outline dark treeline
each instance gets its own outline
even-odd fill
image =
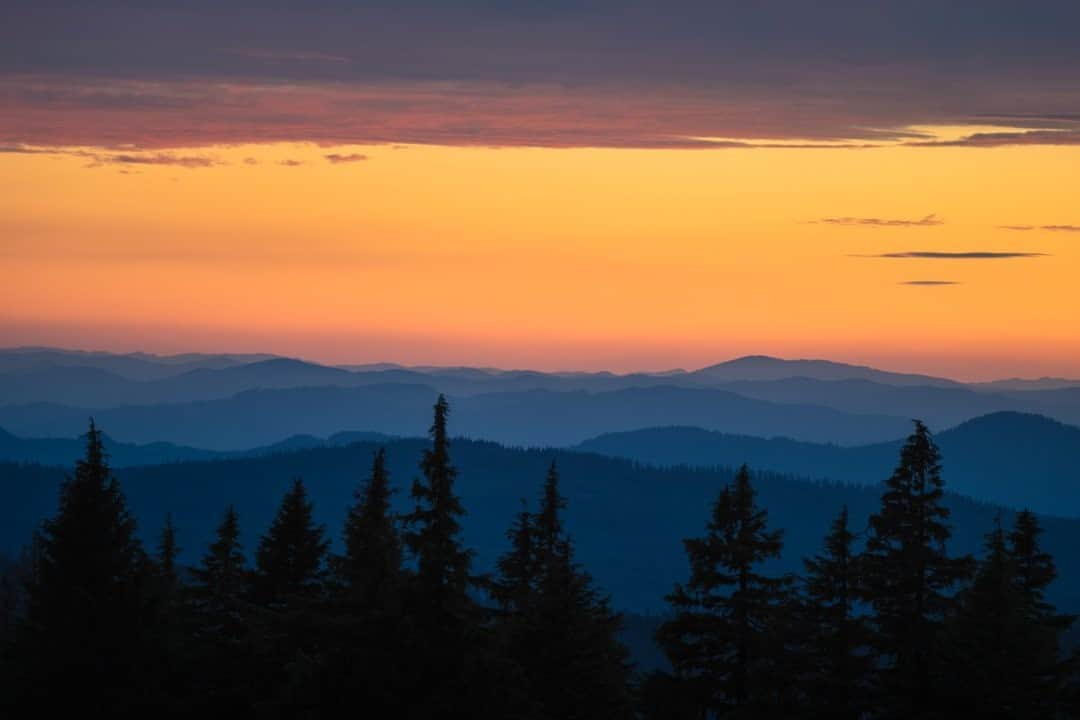
[[[575,557],[574,542],[565,528],[559,468],[552,463],[537,498],[508,521],[505,552],[490,575],[478,574],[461,537],[462,507],[447,429],[449,407],[440,396],[407,513],[394,513],[385,453],[377,451],[346,515],[341,554],[332,553],[325,528],[316,522],[303,480],[295,479],[255,548],[242,547],[242,518],[232,506],[222,508],[215,539],[192,568],[178,564],[180,531],[168,517],[153,547],[144,547],[104,453],[101,432],[91,422],[84,455],[62,487],[58,510],[29,542],[23,556],[0,567],[0,638],[3,654],[0,706],[11,717],[40,716],[77,706],[82,715],[188,717],[198,712],[246,718],[390,717],[599,718],[821,717],[856,718],[960,717],[1063,718],[1080,714],[1080,657],[1066,652],[1062,640],[1074,622],[1048,602],[1045,592],[1058,573],[1053,559],[1041,546],[1039,522],[1025,510],[1010,527],[989,526],[981,558],[949,555],[950,529],[937,448],[925,426],[917,422],[867,528],[853,528],[844,507],[824,533],[824,548],[796,575],[772,575],[762,569],[782,552],[784,538],[757,500],[750,472],[744,466],[714,502],[703,535],[684,541],[690,573],[667,597],[670,610],[655,635],[668,669],[637,674],[619,637],[624,620]]]

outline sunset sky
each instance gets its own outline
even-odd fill
[[[273,352],[332,362],[393,362],[626,371],[701,366],[746,353],[823,357],[968,379],[1080,374],[1080,3],[1066,1],[1027,3],[987,0],[976,14],[935,2],[766,2],[610,3],[470,3],[300,2],[240,3],[231,11],[210,2],[29,3],[0,1],[0,346],[39,344],[105,350]]]

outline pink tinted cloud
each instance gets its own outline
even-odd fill
[[[919,137],[902,127],[921,115],[898,115],[894,107],[863,108],[825,98],[790,97],[748,88],[732,93],[677,87],[645,89],[628,86],[581,87],[531,84],[402,82],[321,84],[227,82],[195,79],[160,81],[73,78],[50,75],[0,76],[0,143],[59,146],[170,148],[253,142],[313,142],[329,146],[351,144],[429,144],[462,146],[613,147],[650,148],[859,147]]]
[[[0,145],[126,147],[157,149],[260,142],[314,142],[322,145],[417,144],[493,147],[703,148],[716,149],[841,147],[859,149],[892,142],[929,147],[995,147],[1012,144],[1080,144],[1080,131],[1066,129],[984,133],[944,142],[909,129],[913,124],[963,122],[968,107],[981,101],[978,89],[951,108],[928,108],[915,97],[908,103],[910,78],[893,78],[900,87],[868,103],[857,93],[835,97],[823,76],[787,93],[751,85],[719,88],[681,86],[645,87],[625,83],[597,85],[402,80],[334,82],[260,82],[250,79],[175,78],[153,81],[111,77],[75,77],[52,74],[0,75]],[[846,71],[845,86],[872,84],[876,78]]]

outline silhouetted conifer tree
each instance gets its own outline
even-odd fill
[[[393,716],[403,708],[402,698],[414,691],[409,654],[413,648],[404,614],[405,573],[402,567],[402,544],[390,504],[392,492],[386,467],[384,450],[379,449],[374,456],[368,478],[354,493],[356,503],[349,509],[344,528],[345,555],[335,558],[332,600],[315,620],[312,635],[318,636],[320,657],[313,695],[320,698],[320,710],[329,714],[351,714],[358,706],[373,717]]]
[[[216,538],[204,555],[200,566],[193,569],[192,573],[196,581],[194,589],[197,597],[206,607],[214,612],[223,612],[235,607],[242,597],[248,582],[248,574],[240,540],[239,515],[231,504],[226,510],[216,532]]]
[[[155,634],[157,617],[150,590],[150,563],[135,534],[135,522],[130,515],[119,486],[109,468],[100,431],[91,420],[86,439],[86,452],[62,487],[57,514],[42,525],[40,550],[29,588],[27,614],[19,630],[20,666],[26,677],[16,686],[28,694],[36,715],[43,715],[75,697],[86,714],[120,715],[153,705],[157,682],[151,674],[156,658],[152,640]]]
[[[1056,610],[1045,598],[1045,589],[1057,578],[1058,572],[1053,557],[1042,549],[1039,539],[1043,531],[1033,513],[1025,509],[1017,514],[1014,527],[1008,535],[1009,553],[1015,565],[1016,582],[1025,599],[1027,612],[1043,624],[1063,630],[1068,628],[1073,623],[1075,616],[1058,614]]]
[[[948,621],[942,643],[944,694],[950,698],[952,712],[979,717],[1024,718],[1053,718],[1060,688],[1055,678],[1060,667],[1055,634],[1028,612],[1028,600],[1017,575],[1018,564],[1007,548],[1005,534],[998,519],[993,530],[986,537],[984,558],[979,564],[972,584],[960,593],[957,614]]]
[[[865,709],[865,694],[872,658],[868,652],[869,633],[865,619],[858,614],[856,607],[861,593],[862,579],[861,559],[854,549],[855,537],[849,527],[848,510],[845,506],[833,523],[824,543],[824,552],[804,561],[806,575],[803,584],[804,620],[808,635],[809,658],[807,700],[809,710],[818,717],[845,718],[859,718]]]
[[[761,572],[761,564],[781,554],[782,532],[767,530],[767,511],[757,506],[748,468],[743,465],[731,485],[724,488],[714,506],[705,537],[684,540],[691,571],[687,584],[678,584],[668,598],[675,615],[660,628],[657,639],[673,664],[678,679],[691,692],[698,693],[704,705],[699,711],[719,714],[730,711],[755,713],[772,712],[782,702],[783,684],[791,684],[791,678],[777,678],[778,653],[783,644],[783,632],[790,579],[770,577]]]
[[[523,499],[522,507],[506,535],[511,547],[509,551],[498,559],[496,564],[497,576],[492,585],[492,595],[501,608],[504,620],[509,622],[527,613],[531,605],[535,589],[535,582],[537,559],[533,513],[528,512]]]
[[[424,452],[421,464],[422,478],[415,479],[411,488],[416,509],[406,517],[405,543],[416,562],[408,593],[406,626],[403,647],[412,684],[421,690],[407,694],[408,714],[417,717],[470,715],[476,717],[514,716],[522,711],[515,673],[503,661],[484,622],[486,613],[469,594],[470,585],[478,585],[480,579],[470,576],[472,553],[462,546],[460,520],[465,512],[453,488],[457,472],[450,460],[448,426],[449,404],[441,394],[434,408],[434,420],[429,430],[432,446]]]
[[[938,629],[954,606],[953,589],[971,573],[972,558],[950,558],[946,546],[952,531],[947,523],[949,511],[942,503],[944,483],[941,476],[941,456],[926,425],[915,420],[915,430],[902,447],[898,465],[886,483],[880,511],[870,517],[870,530],[866,546],[866,597],[873,607],[877,646],[882,664],[878,710],[887,716],[915,717],[932,711],[936,705],[935,668]]]
[[[324,539],[325,527],[315,524],[310,503],[302,480],[296,479],[284,498],[269,531],[260,540],[256,553],[256,570],[253,582],[254,596],[258,602],[277,608],[287,607],[290,602],[300,599],[312,599],[320,593],[324,574],[324,561],[329,542]]]
[[[361,612],[373,613],[384,611],[399,602],[402,588],[402,545],[390,506],[391,490],[385,463],[385,451],[379,448],[374,457],[370,476],[362,489],[356,492],[356,504],[349,510],[344,529],[345,554],[337,561],[338,580],[343,586],[347,603]]]
[[[559,473],[553,462],[545,482],[540,511],[534,516],[522,511],[508,535],[512,543],[511,551],[499,561],[500,577],[496,585],[505,614],[504,619],[510,654],[523,670],[535,704],[543,718],[614,718],[631,716],[628,676],[627,652],[618,638],[622,618],[610,609],[608,600],[597,592],[589,575],[574,561],[572,543],[564,529],[561,514],[567,503],[559,491]]]
[[[179,579],[176,562],[180,549],[177,544],[176,537],[176,531],[171,513],[166,516],[166,521],[160,535],[155,559],[158,571],[163,583],[163,589],[169,601],[173,599],[179,583]]]
[[[434,418],[429,433],[433,444],[424,453],[421,465],[423,478],[414,480],[411,494],[416,503],[415,510],[405,519],[409,529],[405,536],[406,543],[416,559],[416,583],[418,592],[436,614],[461,612],[471,605],[467,594],[472,553],[462,547],[460,537],[460,518],[465,511],[453,489],[457,471],[450,460],[447,424],[450,406],[441,394],[434,408]]]
[[[201,701],[207,708],[238,714],[250,713],[257,699],[257,676],[260,671],[257,642],[253,642],[253,626],[258,625],[254,612],[244,597],[248,589],[250,575],[240,540],[239,516],[234,506],[228,505],[217,528],[215,539],[203,556],[199,565],[191,570],[194,580],[191,590],[193,618],[191,623],[194,646],[191,672],[195,685],[193,707],[198,710]]]

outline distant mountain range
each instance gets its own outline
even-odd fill
[[[523,497],[535,501],[548,464],[557,459],[570,503],[566,518],[580,558],[622,610],[659,611],[674,581],[686,578],[687,566],[681,540],[702,533],[712,501],[731,476],[731,469],[659,469],[590,453],[506,448],[492,443],[457,439],[451,446],[452,457],[460,472],[457,488],[468,512],[464,519],[465,542],[477,551],[477,570],[488,570],[506,546],[504,533]],[[325,523],[339,550],[342,521],[355,489],[367,474],[376,444],[361,441],[341,447],[321,447],[282,452],[269,456],[124,468],[115,471],[147,542],[153,544],[167,513],[173,513],[184,562],[195,562],[203,553],[226,504],[235,503],[239,510],[245,550],[251,557],[258,535],[266,531],[286,486],[293,477],[302,476],[307,482],[318,520]],[[769,566],[772,571],[800,571],[800,558],[817,551],[830,521],[844,504],[850,507],[854,526],[860,529],[879,504],[880,488],[816,483],[786,476],[758,472],[754,480],[773,527],[785,529],[784,559]],[[0,553],[11,555],[28,540],[41,519],[53,514],[64,469],[0,463]],[[949,495],[954,531],[950,552],[980,552],[983,534],[992,528],[998,507]],[[427,442],[418,438],[385,442],[397,511],[410,508],[409,487]],[[1080,543],[1080,520],[1045,517],[1045,544],[1062,568],[1076,565]],[[1052,598],[1065,610],[1080,611],[1080,578],[1067,571],[1052,588]],[[896,458],[882,457],[878,466],[866,470],[873,478],[887,475]],[[1011,511],[1003,510],[1002,522],[1011,523]]]
[[[1014,508],[1028,507],[1042,513],[1080,517],[1080,429],[1038,416],[1015,413],[994,413],[966,422],[936,436],[945,458],[945,478],[954,492]],[[722,433],[693,427],[662,427],[601,434],[570,449],[632,460],[657,466],[733,467],[745,463],[762,470],[855,485],[878,485],[891,471],[900,447],[900,440],[852,447]],[[343,446],[355,442],[390,442],[393,438],[376,432],[338,432],[327,436],[295,435],[282,441],[238,451],[223,451],[159,442],[138,445],[105,439],[114,467],[260,456],[302,449]],[[83,441],[73,438],[19,438],[0,429],[0,460],[69,466],[83,453]]]
[[[819,360],[785,360],[762,356],[748,356],[693,371],[674,370],[660,373],[550,373],[482,368],[403,367],[390,364],[334,367],[267,355],[120,355],[37,348],[0,350],[0,427],[22,437],[74,437],[92,414],[112,436],[126,443],[170,442],[219,452],[271,444],[295,435],[327,436],[348,427],[394,435],[410,435],[439,391],[450,395],[461,434],[517,445],[567,446],[606,432],[678,425],[759,437],[785,437],[799,441],[856,445],[893,440],[907,433],[909,419],[917,416],[938,432],[981,415],[1003,411],[1040,414],[1069,424],[1080,424],[1080,384],[1071,387],[1066,380],[1016,381],[971,385],[929,376],[888,372],[867,367]]]
[[[986,501],[1017,508],[1027,507],[1042,513],[1080,517],[1080,429],[1039,416],[1004,412],[979,417],[936,435],[944,457],[944,475],[950,490]],[[900,441],[853,447],[798,442],[785,439],[767,439],[711,432],[698,428],[668,427],[606,434],[580,444],[573,449],[629,459],[659,466],[733,466],[744,462],[764,470],[863,485],[881,483],[891,473],[900,448]]]
[[[231,451],[218,451],[192,447],[162,441],[140,444],[118,442],[105,433],[104,442],[111,466],[118,468],[134,466],[234,458],[263,456],[309,448],[342,446],[356,442],[387,442],[393,437],[378,433],[358,431],[336,433],[328,437],[318,437],[310,435],[294,435],[278,442],[245,450]],[[81,438],[19,438],[0,428],[0,462],[32,463],[50,466],[72,467],[85,453],[85,441]]]
[[[858,415],[820,406],[771,403],[720,390],[657,386],[601,392],[536,390],[450,397],[455,426],[462,435],[522,446],[568,446],[605,432],[673,424],[690,425],[727,432],[766,436],[779,435],[809,441],[860,444],[897,438],[911,427],[907,418],[885,415]],[[392,435],[405,435],[424,425],[438,391],[431,385],[381,384],[362,387],[316,387],[244,391],[228,398],[187,403],[88,409],[48,403],[0,406],[0,427],[23,437],[73,437],[84,431],[90,415],[113,437],[130,443],[147,443],[165,439],[178,444],[217,450],[230,450],[268,444],[296,434],[327,436],[343,428],[361,428]]]
[[[98,369],[132,380],[152,380],[168,377],[199,368],[220,369],[272,359],[275,355],[263,354],[208,354],[190,353],[174,355],[158,355],[140,352],[123,354],[95,351],[70,350],[45,347],[18,347],[14,348],[0,348],[0,374],[54,367],[82,367]]]
[[[889,372],[869,367],[823,360],[798,359],[794,360],[781,359],[768,356],[755,355],[738,358],[701,369],[687,374],[701,381],[717,382],[742,381],[762,381],[779,380],[796,377],[827,381],[838,380],[864,380],[893,386],[964,387],[956,381],[924,375]]]

